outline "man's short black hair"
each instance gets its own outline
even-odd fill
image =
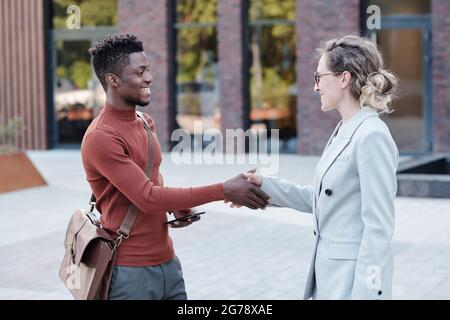
[[[120,76],[123,67],[129,63],[129,56],[131,53],[144,51],[142,41],[138,39],[135,35],[127,34],[125,35],[108,35],[102,40],[96,43],[94,47],[89,49],[89,52],[91,56],[91,60],[94,70],[104,89],[106,92],[107,86],[105,75],[109,73],[112,73]]]

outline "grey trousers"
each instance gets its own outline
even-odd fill
[[[109,294],[109,300],[187,300],[187,296],[185,288],[181,264],[176,255],[171,261],[156,266],[136,267],[115,266],[113,272]]]

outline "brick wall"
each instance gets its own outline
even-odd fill
[[[298,147],[299,154],[321,154],[328,138],[340,118],[337,111],[323,113],[320,109],[320,98],[313,90],[314,81],[313,73],[316,69],[316,65],[313,61],[316,53],[315,49],[320,46],[321,41],[350,34],[360,34],[360,0],[338,0],[320,1],[298,0],[296,9],[297,13],[296,33],[297,39],[297,82],[299,92],[297,102]]]
[[[450,153],[450,31],[450,1],[446,0],[432,0],[432,75],[433,113],[433,151]]]
[[[246,66],[246,58],[243,53],[246,45],[245,34],[248,30],[243,25],[243,15],[247,15],[247,10],[243,0],[228,0],[226,1],[218,1],[218,42],[219,64],[220,97],[221,119],[221,124],[222,130],[234,128],[246,128],[248,125],[247,121],[248,117],[247,114],[249,109],[248,105],[248,84],[245,80],[245,73],[248,72]]]
[[[174,97],[173,78],[174,66],[172,62],[173,50],[171,46],[173,33],[173,26],[170,9],[173,5],[171,0],[118,0],[118,30],[122,33],[132,33],[137,35],[144,43],[144,49],[148,56],[151,64],[153,78],[152,89],[152,95],[150,105],[140,110],[150,113],[155,121],[159,140],[163,151],[167,151],[169,147],[170,134],[172,130],[175,117],[174,111]]]

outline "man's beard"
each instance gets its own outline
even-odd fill
[[[149,105],[150,101],[144,101],[146,102],[142,101],[139,101],[135,104],[141,107],[145,107]]]
[[[150,101],[151,100],[147,101],[143,101],[138,99],[127,99],[127,104],[128,104],[136,106],[145,107],[149,105]]]

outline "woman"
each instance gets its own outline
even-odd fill
[[[321,95],[321,109],[325,112],[337,110],[342,118],[330,138],[315,171],[314,186],[301,186],[273,177],[262,177],[253,173],[247,173],[248,179],[269,195],[271,205],[290,208],[313,214],[315,242],[314,252],[303,298],[324,299],[391,299],[392,290],[393,262],[391,244],[394,228],[394,200],[396,193],[396,172],[398,161],[398,150],[385,123],[379,117],[380,113],[390,112],[389,106],[396,84],[396,77],[384,68],[382,57],[374,44],[367,39],[355,36],[346,36],[342,38],[328,41],[320,51],[321,55],[315,75],[314,91]]]

